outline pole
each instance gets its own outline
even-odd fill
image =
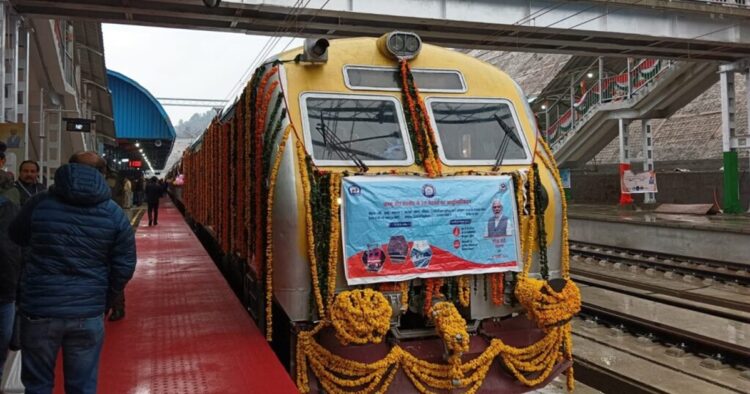
[[[599,94],[599,103],[601,104],[603,100],[604,91],[603,86],[603,75],[604,71],[603,62],[603,58],[600,56],[598,59],[598,72]]]
[[[746,105],[747,123],[746,134],[750,134],[750,89],[747,88],[750,86],[750,68],[745,69],[746,90],[745,88],[746,96]],[[750,166],[749,164],[746,174],[750,174]],[[750,203],[747,212],[750,213]],[[749,159],[750,162],[750,156]]]
[[[732,139],[735,133],[735,99],[734,70],[722,70],[720,74],[722,129],[723,155],[724,168],[723,177],[723,211],[726,213],[741,213],[739,194],[739,176],[738,155],[736,150],[732,149]]]
[[[46,149],[45,145],[46,131],[45,133],[44,101],[44,97],[45,89],[41,87],[40,91],[39,124],[39,162],[42,169],[41,173],[46,175],[47,169],[45,150]]]
[[[0,59],[0,81],[2,81],[2,85],[4,88],[6,77],[6,69],[5,65],[6,51],[6,38],[8,19],[8,14],[5,2],[1,2],[0,5],[0,35],[1,33],[0,42]],[[5,96],[4,92],[0,92],[0,122],[6,122],[5,115]]]
[[[631,69],[632,58],[627,58],[627,80],[628,86],[627,93],[627,97],[629,100],[632,96]]]
[[[649,119],[642,119],[643,152],[643,172],[654,171],[653,147],[652,128]],[[644,193],[644,204],[651,204],[656,203],[655,193]]]
[[[572,74],[571,78],[570,91],[570,97],[571,125],[571,131],[575,124],[576,119],[575,100],[575,78]]]
[[[24,112],[23,117],[25,133],[25,145],[24,160],[30,160],[29,152],[30,146],[29,107],[29,83],[30,53],[30,29],[26,27],[25,59],[24,76],[24,81],[25,85],[23,94]]]

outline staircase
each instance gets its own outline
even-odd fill
[[[676,62],[666,60],[644,59],[629,69],[615,75],[597,79],[593,86],[578,96],[568,97],[543,110],[537,107],[537,119],[548,120],[543,128],[545,136],[550,143],[560,167],[567,168],[582,166],[589,161],[618,135],[618,119],[649,119],[669,117],[717,82],[719,78],[716,65],[711,63],[698,63],[682,61]],[[570,86],[576,86],[577,82],[573,79]],[[569,61],[576,61],[575,56]]]

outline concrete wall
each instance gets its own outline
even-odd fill
[[[659,191],[656,196],[657,203],[711,203],[716,199],[720,207],[723,202],[723,173],[719,171],[681,172],[657,172],[657,183]],[[590,203],[613,204],[618,203],[620,190],[618,173],[614,172],[587,173],[583,172],[573,172],[571,178],[572,188],[571,192],[572,202],[577,203]],[[744,169],[740,174],[740,189],[742,206],[746,208],[750,207],[750,171]],[[642,202],[642,196],[634,195],[635,202]]]

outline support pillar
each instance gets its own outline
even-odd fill
[[[571,131],[575,126],[576,119],[575,96],[575,77],[571,75],[570,92],[570,100],[571,122]]]
[[[750,67],[745,70],[745,78],[746,86],[745,84],[746,100],[747,127],[745,132],[746,136],[750,136]],[[750,213],[750,204],[749,204],[747,212]],[[750,164],[748,167],[748,173],[750,173]],[[750,149],[747,145],[747,141],[745,149]],[[750,156],[749,159],[750,161]],[[739,184],[738,187],[739,189]]]
[[[629,100],[632,96],[632,83],[631,79],[632,58],[627,58],[627,80],[628,86],[627,93],[627,97]]]
[[[732,148],[732,139],[735,134],[735,107],[736,103],[735,99],[734,70],[730,69],[723,69],[720,73],[721,100],[722,130],[724,174],[723,181],[723,211],[726,213],[741,213],[739,186],[739,177],[738,154],[736,150]]]
[[[645,119],[641,121],[642,128],[643,144],[642,152],[643,156],[643,171],[654,171],[653,145],[652,130],[650,120]],[[655,193],[644,193],[644,204],[651,204],[656,203]]]
[[[603,86],[604,70],[603,59],[600,55],[600,57],[598,57],[598,74],[599,96],[599,104],[601,104],[603,100],[604,92]]]
[[[632,197],[629,193],[625,193],[622,188],[622,181],[625,171],[630,170],[629,138],[629,132],[628,123],[623,118],[618,119],[619,131],[619,160],[620,158],[619,172],[621,183],[621,191],[619,205],[628,205],[633,203]]]

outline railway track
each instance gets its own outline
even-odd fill
[[[690,257],[655,253],[576,242],[571,242],[570,247],[571,254],[634,266],[703,279],[746,286],[750,285],[750,264],[743,264],[694,258]]]
[[[738,391],[720,379],[708,379],[707,386],[713,385],[728,392],[750,392],[750,284],[747,265],[650,253],[574,242],[571,246],[571,274],[581,288],[583,299],[581,318],[575,335],[586,337],[586,329],[592,327],[611,331],[616,336],[634,336],[639,342],[664,347],[659,352],[670,355],[666,361],[658,359],[659,368],[668,367],[680,379],[690,378],[700,380],[714,373],[709,371],[723,370],[725,375],[737,380],[744,389]],[[600,359],[588,362],[583,358],[580,364],[588,383],[602,390],[602,381],[609,381],[617,387],[627,387],[629,392],[671,392],[656,389],[624,375],[617,367],[602,366]],[[680,371],[681,357],[691,357],[698,360],[696,369],[691,372]],[[593,347],[592,340],[600,346],[612,345],[605,339],[588,338],[582,341]],[[632,352],[628,347],[611,352]],[[668,365],[671,356],[674,366]]]
[[[727,393],[750,393],[750,382],[742,368],[728,365],[709,357],[688,353],[683,348],[662,344],[656,337],[647,335],[635,335],[617,327],[608,326],[602,322],[578,318],[573,321],[573,337],[576,374],[577,380],[605,393],[632,393],[636,394],[671,393],[712,394]]]

